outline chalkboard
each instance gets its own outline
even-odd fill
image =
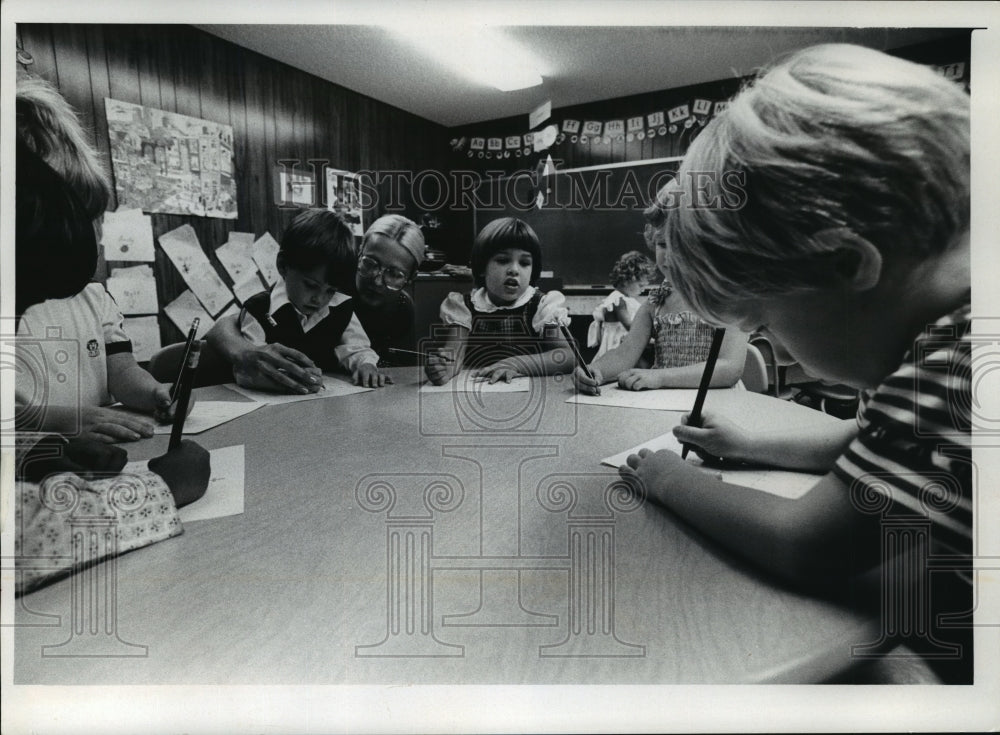
[[[642,214],[658,188],[675,175],[680,159],[672,158],[562,171],[539,178],[526,173],[507,178],[486,180],[478,187],[474,223],[476,232],[489,222],[500,217],[513,216],[528,222],[540,237],[544,271],[550,271],[567,286],[609,284],[609,271],[619,257],[630,250],[647,252],[643,234],[645,221]],[[541,180],[546,203],[540,208],[536,206],[536,180]]]

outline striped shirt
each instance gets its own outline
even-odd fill
[[[972,529],[971,406],[971,365],[970,308],[968,304],[935,322],[919,335],[898,369],[873,391],[863,393],[857,417],[860,433],[835,464],[834,473],[851,488],[852,498],[881,496],[895,503],[885,514],[894,518],[911,515],[932,521],[933,554],[971,556]]]

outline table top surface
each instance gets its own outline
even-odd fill
[[[669,430],[679,413],[569,404],[569,378],[535,380],[529,393],[421,394],[416,369],[395,369],[392,387],[349,396],[267,406],[193,438],[209,449],[245,444],[245,505],[243,514],[187,523],[183,535],[129,553],[85,573],[114,569],[113,599],[82,611],[70,577],[17,600],[14,681],[20,684],[633,684],[816,681],[850,664],[850,647],[875,638],[873,618],[840,601],[810,596],[781,586],[653,504],[637,501],[599,460]],[[738,421],[787,426],[832,420],[828,416],[762,395],[741,392],[715,406]],[[133,460],[164,452],[166,435],[126,446]],[[92,657],[64,657],[67,642],[90,637],[97,647]],[[202,399],[242,400],[221,386],[198,391]]]

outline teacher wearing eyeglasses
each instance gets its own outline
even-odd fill
[[[388,355],[389,348],[401,344],[413,329],[414,309],[412,301],[404,289],[416,273],[425,253],[425,242],[420,228],[412,221],[399,215],[387,215],[377,219],[365,233],[353,273],[344,272],[345,285],[341,294],[326,295],[326,302],[335,303],[340,317],[350,319],[347,328],[341,324],[340,343],[330,345],[331,353],[335,347],[366,363],[367,371],[355,370],[355,380],[362,385],[379,388],[392,380],[374,367]],[[201,385],[234,380],[242,386],[280,392],[311,393],[321,389],[320,369],[310,356],[290,345],[303,343],[302,336],[314,328],[319,331],[333,312],[327,303],[320,317],[301,312],[286,294],[288,289],[283,284],[277,297],[287,312],[283,330],[291,339],[268,339],[266,329],[256,338],[242,329],[236,316],[219,319],[207,335],[210,354],[202,354]],[[280,330],[274,314],[264,314],[277,335]],[[352,253],[346,253],[348,268],[354,264],[353,246],[348,245]],[[340,220],[326,212],[319,213],[326,214],[346,232],[346,228]],[[273,307],[275,292],[272,288],[268,304]],[[314,238],[324,239],[322,231],[313,233]],[[333,285],[324,290],[337,290]]]

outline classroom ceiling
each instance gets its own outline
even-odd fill
[[[954,34],[954,29],[912,28],[683,27],[609,26],[507,26],[502,29],[507,37],[529,50],[544,63],[543,85],[507,93],[471,82],[440,64],[382,27],[373,25],[239,25],[198,25],[202,30],[317,76],[448,127],[523,114],[550,99],[554,108],[750,74],[779,54],[821,42],[849,42],[884,50]],[[464,33],[459,23],[449,32]]]

